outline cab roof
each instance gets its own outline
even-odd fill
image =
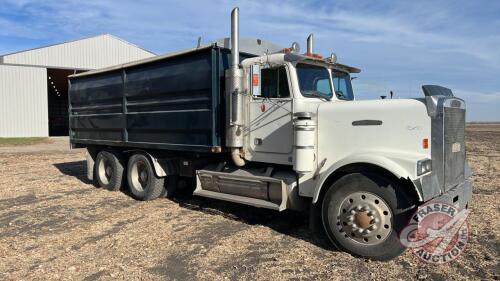
[[[338,63],[337,62],[333,63],[327,59],[309,56],[300,54],[292,53],[287,53],[289,54],[285,54],[284,58],[286,61],[295,62],[308,61],[321,63],[326,65],[334,69],[350,73],[360,73],[361,69],[347,65]]]

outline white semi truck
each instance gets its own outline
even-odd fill
[[[87,147],[88,176],[100,186],[113,190],[128,188],[133,196],[140,200],[151,200],[164,195],[173,197],[176,190],[192,187],[196,195],[281,211],[289,209],[310,212],[311,225],[322,225],[330,241],[338,248],[358,256],[382,260],[390,259],[405,251],[397,236],[418,206],[431,200],[440,200],[467,209],[472,193],[470,173],[465,156],[465,101],[454,96],[450,90],[439,86],[423,86],[423,98],[356,101],[351,84],[351,73],[359,73],[359,69],[338,63],[335,54],[325,58],[313,52],[313,35],[308,36],[306,53],[300,53],[297,42],[289,48],[281,48],[269,42],[256,39],[239,39],[238,7],[232,11],[232,30],[230,39],[220,40],[210,45],[108,68],[70,76],[70,139],[72,147]]]

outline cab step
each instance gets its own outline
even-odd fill
[[[248,169],[228,168],[220,165],[212,169],[208,168],[197,171],[197,184],[196,189],[193,194],[200,196],[232,202],[244,204],[252,206],[280,211],[287,209],[288,205],[288,190],[293,187],[289,185],[295,185],[295,175],[292,173],[279,173],[273,176],[273,168],[261,169]]]

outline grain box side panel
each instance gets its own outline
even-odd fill
[[[70,135],[72,144],[92,144],[159,149],[209,152],[215,146],[221,146],[222,127],[218,126],[222,113],[219,109],[220,103],[220,64],[219,48],[215,47],[197,50],[179,55],[105,72],[70,78]]]
[[[121,71],[114,72],[93,76],[83,77],[79,79],[75,79],[70,82],[70,89],[69,93],[70,105],[70,135],[72,140],[92,140],[115,141],[123,141],[123,129],[125,125],[125,119],[122,109],[123,81]]]
[[[213,106],[212,53],[210,49],[205,50],[163,60],[148,64],[130,68],[125,70],[125,90],[128,142],[152,142],[160,144],[199,146],[211,147],[218,145],[218,140],[213,138],[215,127],[212,120],[215,113]]]

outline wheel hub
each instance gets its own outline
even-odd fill
[[[112,168],[109,166],[107,166],[105,170],[105,173],[108,178],[112,175]]]
[[[368,212],[364,211],[366,212],[360,212],[355,214],[354,217],[354,222],[359,226],[362,228],[368,228],[371,224],[373,217],[368,215]]]
[[[392,213],[390,208],[386,202],[380,197],[374,194],[366,192],[355,192],[346,197],[341,204],[337,224],[339,232],[347,239],[351,239],[362,244],[373,245],[381,243],[389,236],[392,231],[392,222],[391,224]]]
[[[143,170],[140,173],[140,179],[141,183],[146,183],[147,181],[147,172]]]
[[[138,190],[142,190],[147,186],[149,177],[146,165],[143,161],[139,160],[133,164],[130,170],[131,181],[131,185]]]

